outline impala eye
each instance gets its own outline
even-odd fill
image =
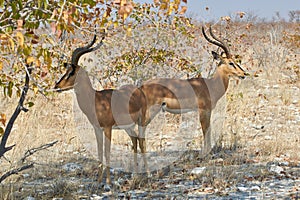
[[[65,75],[64,79],[67,80],[72,76],[75,74],[75,70],[71,69],[73,70],[71,70],[65,74]]]

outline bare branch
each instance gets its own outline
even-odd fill
[[[21,167],[10,170],[4,174],[0,177],[0,183],[10,176],[14,174],[17,174],[22,171],[30,168],[33,168],[34,164],[32,162],[31,164],[25,165]]]
[[[45,144],[39,147],[30,149],[26,152],[25,152],[24,156],[19,160],[23,163],[24,163],[26,158],[27,158],[37,152],[48,148],[53,146],[59,141],[57,140],[50,143],[46,144]]]
[[[1,139],[0,148],[0,158],[8,151],[12,149],[15,145],[14,145],[7,147],[6,146],[7,141],[13,127],[14,123],[21,111],[27,112],[29,110],[25,108],[24,108],[23,104],[29,88],[29,82],[30,78],[29,77],[31,73],[32,70],[33,69],[28,66],[26,66],[26,71],[29,73],[26,73],[26,78],[24,87],[22,93],[20,97],[19,102],[13,114],[8,123],[4,133]]]
[[[19,162],[24,163],[26,159],[27,158],[35,153],[39,151],[44,150],[55,145],[58,141],[57,140],[52,142],[51,142],[47,144],[42,145],[36,148],[29,149],[20,160]],[[30,168],[34,167],[34,163],[29,163],[31,164],[24,165],[20,167],[12,169],[5,173],[1,176],[0,177],[0,183],[4,180],[10,176],[14,174],[17,174],[22,171]],[[5,148],[7,149],[9,148],[11,149],[14,145],[10,147]]]

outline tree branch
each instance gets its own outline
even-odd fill
[[[32,69],[27,64],[26,66],[26,75],[25,84],[23,88],[22,93],[20,97],[19,102],[13,114],[8,123],[4,133],[1,139],[0,148],[0,158],[8,151],[12,149],[15,145],[10,145],[12,146],[6,147],[6,145],[7,141],[13,127],[14,123],[21,111],[27,112],[29,110],[25,108],[24,108],[23,104],[29,88],[29,82],[30,78],[29,77],[31,73]]]
[[[58,141],[57,139],[56,141],[46,144],[43,145],[39,147],[30,149],[26,152],[25,152],[24,156],[19,160],[23,163],[24,163],[26,158],[27,158],[33,154],[39,151],[46,149],[55,145]]]
[[[0,183],[4,180],[10,176],[14,174],[17,174],[22,171],[33,167],[34,165],[32,162],[31,164],[25,165],[21,167],[9,170],[9,171],[4,174],[0,177]]]
[[[40,147],[29,149],[20,160],[19,162],[24,163],[26,159],[27,158],[37,152],[48,148],[53,146],[58,142],[57,140],[50,143],[42,145]],[[12,169],[5,173],[1,176],[0,177],[0,183],[10,176],[14,174],[17,174],[22,171],[27,169],[32,168],[34,167],[34,163],[30,163],[17,168]]]

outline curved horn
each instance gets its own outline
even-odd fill
[[[215,41],[213,40],[208,37],[205,32],[204,27],[202,27],[202,32],[204,36],[207,41],[220,47],[223,49],[228,59],[229,57],[230,59],[231,55],[229,49],[226,44],[222,40],[217,38],[212,32],[211,25],[209,29],[210,35],[213,36],[211,37],[217,41]]]
[[[86,45],[88,46],[78,48],[73,51],[72,56],[71,63],[75,65],[77,65],[80,57],[85,54],[93,51],[98,49],[99,47],[103,45],[103,43],[104,35],[103,37],[97,46],[96,46],[92,48],[89,48],[95,43],[96,39],[96,35],[94,35],[94,37],[90,44]]]
[[[229,59],[230,57],[231,59],[231,54],[227,44],[222,40],[216,37],[212,31],[212,29],[210,25],[209,30],[210,34],[213,38],[214,39],[220,43],[221,44],[223,45],[221,46],[220,46],[224,51]]]

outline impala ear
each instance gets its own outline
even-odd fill
[[[212,53],[214,59],[216,60],[220,60],[221,58],[221,56],[217,53],[214,51],[210,52]]]

